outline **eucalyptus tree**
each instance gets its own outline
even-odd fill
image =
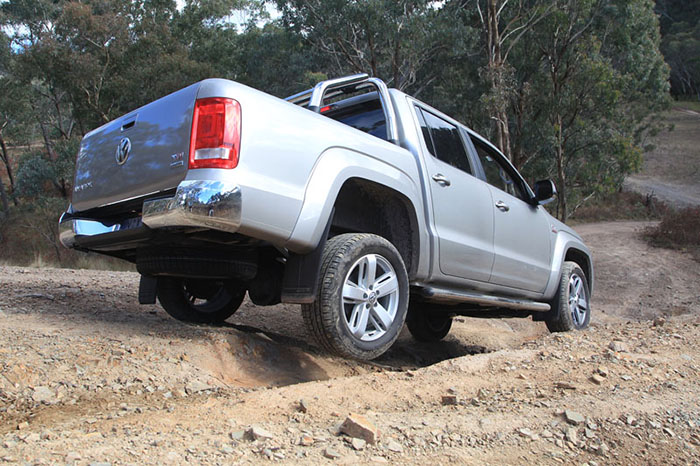
[[[676,96],[700,100],[700,5],[698,1],[678,0],[656,0],[656,10],[660,17],[660,21],[662,38],[661,49],[671,69],[671,77],[672,93]]]
[[[12,81],[23,86],[28,91],[15,105],[27,105],[43,142],[43,168],[39,165],[34,149],[20,157],[25,179],[32,179],[31,171],[38,175],[56,175],[49,185],[57,188],[54,192],[47,188],[47,193],[67,196],[72,178],[65,168],[65,148],[75,147],[75,141],[88,131],[136,107],[196,80],[204,67],[189,59],[187,48],[174,38],[170,28],[172,19],[177,10],[174,0],[134,0],[127,2],[115,0],[97,0],[87,1],[9,0],[0,6],[3,24],[13,33]]]
[[[21,144],[26,144],[31,140],[34,127],[33,123],[34,119],[28,104],[29,87],[14,79],[13,72],[15,56],[11,48],[11,38],[4,33],[0,32],[0,97],[0,148],[0,159],[4,167],[7,177],[9,196],[14,204],[18,204],[15,194],[15,176],[14,172],[15,162],[14,158],[10,153],[10,145],[17,146]],[[8,200],[7,192],[2,186],[0,195],[5,196],[2,200],[3,204]],[[0,184],[5,182],[0,178]]]
[[[7,72],[11,55],[9,38],[4,32],[0,31],[0,94],[4,96],[0,103],[0,158],[3,162],[6,168],[10,185],[14,185],[7,147],[3,135],[3,131],[9,123],[9,120],[2,108],[6,105],[7,97],[6,85],[7,79]],[[2,178],[0,175],[0,202],[2,205],[4,217],[9,215],[9,204],[6,189]]]
[[[277,0],[276,3],[286,26],[300,32],[305,37],[319,50],[330,58],[333,73],[365,72],[383,79],[391,86],[418,95],[440,78],[443,66],[449,62],[454,51],[455,44],[460,42],[465,27],[457,21],[452,2],[437,2],[430,0],[369,0],[361,2],[350,2],[343,0]]]
[[[329,58],[310,45],[301,34],[293,30],[285,28],[276,22],[271,22],[260,27],[252,25],[236,37],[236,53],[231,55],[231,60],[236,62],[229,68],[236,70],[236,75],[231,78],[279,97],[285,97],[314,86],[318,82],[328,78],[332,67]]]
[[[537,0],[461,0],[460,7],[468,12],[467,18],[473,23],[479,24],[481,33],[481,49],[484,55],[485,62],[482,68],[482,77],[488,86],[480,100],[493,126],[493,139],[498,148],[520,169],[524,162],[521,153],[513,152],[510,127],[512,126],[510,107],[518,96],[518,87],[515,75],[516,71],[510,61],[511,55],[527,33],[550,14],[554,5],[551,1]]]
[[[326,77],[325,71],[328,67],[328,60],[317,50],[296,30],[284,27],[279,21],[269,17],[264,1],[244,0],[229,0],[208,5],[203,2],[188,2],[175,19],[173,28],[179,40],[188,46],[190,58],[196,61],[209,75],[230,79],[243,83],[281,97],[289,95],[312,85],[317,81]]]
[[[550,160],[560,191],[557,209],[558,216],[565,221],[571,212],[570,200],[575,202],[573,210],[583,201],[599,192],[620,187],[625,175],[640,167],[645,133],[653,124],[653,115],[666,106],[668,90],[667,82],[668,70],[659,51],[658,23],[650,0],[558,0],[552,13],[529,35],[527,48],[523,50],[527,61],[538,61],[541,70],[533,81],[536,113],[531,116],[537,119],[544,160]]]

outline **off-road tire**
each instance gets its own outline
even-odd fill
[[[387,240],[377,235],[361,233],[352,233],[337,236],[329,239],[324,248],[319,279],[319,287],[315,301],[311,304],[302,304],[302,313],[305,325],[320,347],[329,352],[344,357],[365,360],[370,360],[376,358],[388,350],[398,337],[406,318],[409,298],[409,284],[404,262],[395,247]],[[373,341],[364,341],[352,334],[345,318],[342,291],[346,280],[356,263],[367,255],[377,255],[388,261],[393,269],[398,283],[398,306],[393,320],[382,336]]]
[[[164,277],[158,277],[158,283],[157,294],[160,304],[169,315],[180,321],[194,323],[220,324],[236,312],[245,298],[246,288],[241,282],[234,280],[223,281],[211,280],[198,280]],[[197,292],[195,288],[204,288],[204,292]],[[204,301],[196,304],[196,298]]]
[[[452,317],[448,314],[437,312],[431,312],[430,308],[423,303],[418,302],[414,303],[412,301],[409,307],[408,316],[406,322],[406,326],[415,340],[422,342],[436,342],[441,340],[447,336],[452,326]]]
[[[550,302],[551,310],[545,314],[544,320],[550,332],[563,332],[575,330],[582,330],[588,327],[591,318],[590,291],[586,276],[577,263],[568,261],[563,264],[559,287],[554,299]],[[569,300],[571,295],[570,284],[572,277],[578,277],[582,285],[582,290],[585,295],[586,308],[585,317],[574,319]]]

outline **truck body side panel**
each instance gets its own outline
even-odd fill
[[[308,252],[315,247],[326,224],[336,196],[345,181],[352,177],[367,179],[397,190],[412,201],[416,209],[420,210],[421,202],[420,188],[414,183],[419,177],[413,155],[403,148],[321,115],[232,81],[213,79],[202,82],[197,98],[232,97],[240,103],[242,112],[241,147],[239,166],[231,170],[190,170],[186,179],[210,179],[215,176],[240,186],[242,198],[242,213],[240,233],[267,240],[298,253]],[[422,212],[417,212],[419,225],[424,223]]]

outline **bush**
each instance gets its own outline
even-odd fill
[[[700,207],[692,207],[674,211],[669,211],[663,217],[661,221],[657,226],[650,228],[645,231],[645,236],[652,245],[673,249],[686,250],[692,253],[695,259],[700,261]]]
[[[20,155],[20,161],[17,173],[17,194],[21,197],[29,200],[39,197],[58,197],[67,198],[72,188],[71,186],[74,175],[75,158],[81,141],[77,138],[73,139],[57,141],[54,145],[55,158],[47,157],[43,150],[33,150]]]

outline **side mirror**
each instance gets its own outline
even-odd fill
[[[555,185],[553,181],[548,179],[549,180],[545,180],[537,181],[534,186],[535,200],[538,205],[543,205],[553,201],[557,193]]]

